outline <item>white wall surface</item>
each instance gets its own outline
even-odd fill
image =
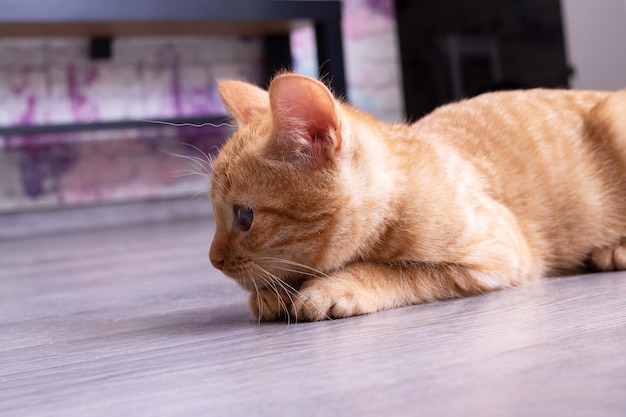
[[[571,88],[582,89],[613,90],[626,88],[626,0],[562,0],[561,5],[568,61],[574,70],[574,74],[571,80]]]

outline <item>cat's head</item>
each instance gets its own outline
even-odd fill
[[[350,134],[346,114],[352,110],[337,100],[323,83],[311,78],[294,74],[282,74],[273,79],[268,92],[242,81],[221,81],[218,90],[226,107],[237,123],[238,129],[220,151],[213,164],[211,196],[216,222],[216,232],[210,251],[211,263],[248,290],[267,286],[275,277],[286,280],[311,274],[313,270],[327,271],[341,266],[351,255],[342,249],[342,242],[349,234],[352,223],[344,221],[351,199],[345,180],[348,165],[354,164],[355,152],[348,145],[346,139]]]

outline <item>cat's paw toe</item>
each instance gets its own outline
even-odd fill
[[[626,242],[623,242],[614,252],[614,263],[617,271],[618,270],[626,270]]]
[[[356,295],[352,293],[346,293],[336,299],[335,302],[330,309],[330,316],[333,318],[343,318],[358,315],[364,314],[368,313],[362,304],[358,300]]]
[[[622,241],[615,245],[596,248],[592,251],[590,259],[591,264],[596,270],[603,271],[626,270],[626,240],[622,239]]]
[[[292,313],[297,320],[302,321],[317,321],[331,318],[328,313],[333,303],[332,295],[320,288],[316,288],[312,286],[308,286],[301,289],[292,306]]]
[[[375,311],[367,308],[359,297],[357,291],[345,288],[343,285],[334,285],[332,281],[323,279],[319,280],[313,280],[304,285],[295,299],[292,308],[292,312],[296,319],[301,320],[319,321],[322,320],[349,317],[364,314]]]
[[[286,319],[289,307],[281,296],[275,291],[265,288],[251,294],[249,302],[251,312],[255,318],[261,321],[273,321]]]

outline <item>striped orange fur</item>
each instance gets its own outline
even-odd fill
[[[575,272],[590,266],[598,270],[626,269],[626,92],[602,92],[541,89],[491,93],[441,107],[414,124],[387,124],[335,98],[323,83],[309,77],[287,73],[275,77],[267,91],[241,81],[222,81],[219,88],[223,101],[239,127],[214,160],[211,195],[217,227],[210,253],[211,263],[251,292],[251,310],[261,321],[288,318],[312,320],[352,316],[412,304],[488,292],[540,278]]]

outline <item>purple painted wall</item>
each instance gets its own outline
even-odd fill
[[[216,78],[234,78],[258,81],[260,77],[261,45],[259,39],[190,37],[116,38],[112,60],[93,63],[86,58],[87,40],[74,38],[44,39],[0,39],[0,126],[136,119],[214,114],[225,114],[216,89]],[[0,212],[7,212],[145,199],[187,197],[208,189],[207,178],[181,175],[191,168],[188,160],[171,156],[163,151],[202,158],[201,152],[213,152],[228,135],[228,128],[172,128],[155,126],[155,129],[134,129],[49,135],[0,137]],[[349,95],[353,103],[384,119],[397,120],[403,116],[392,0],[349,0],[344,3],[344,32]],[[292,36],[296,71],[316,75],[315,50],[311,29],[303,29]]]

